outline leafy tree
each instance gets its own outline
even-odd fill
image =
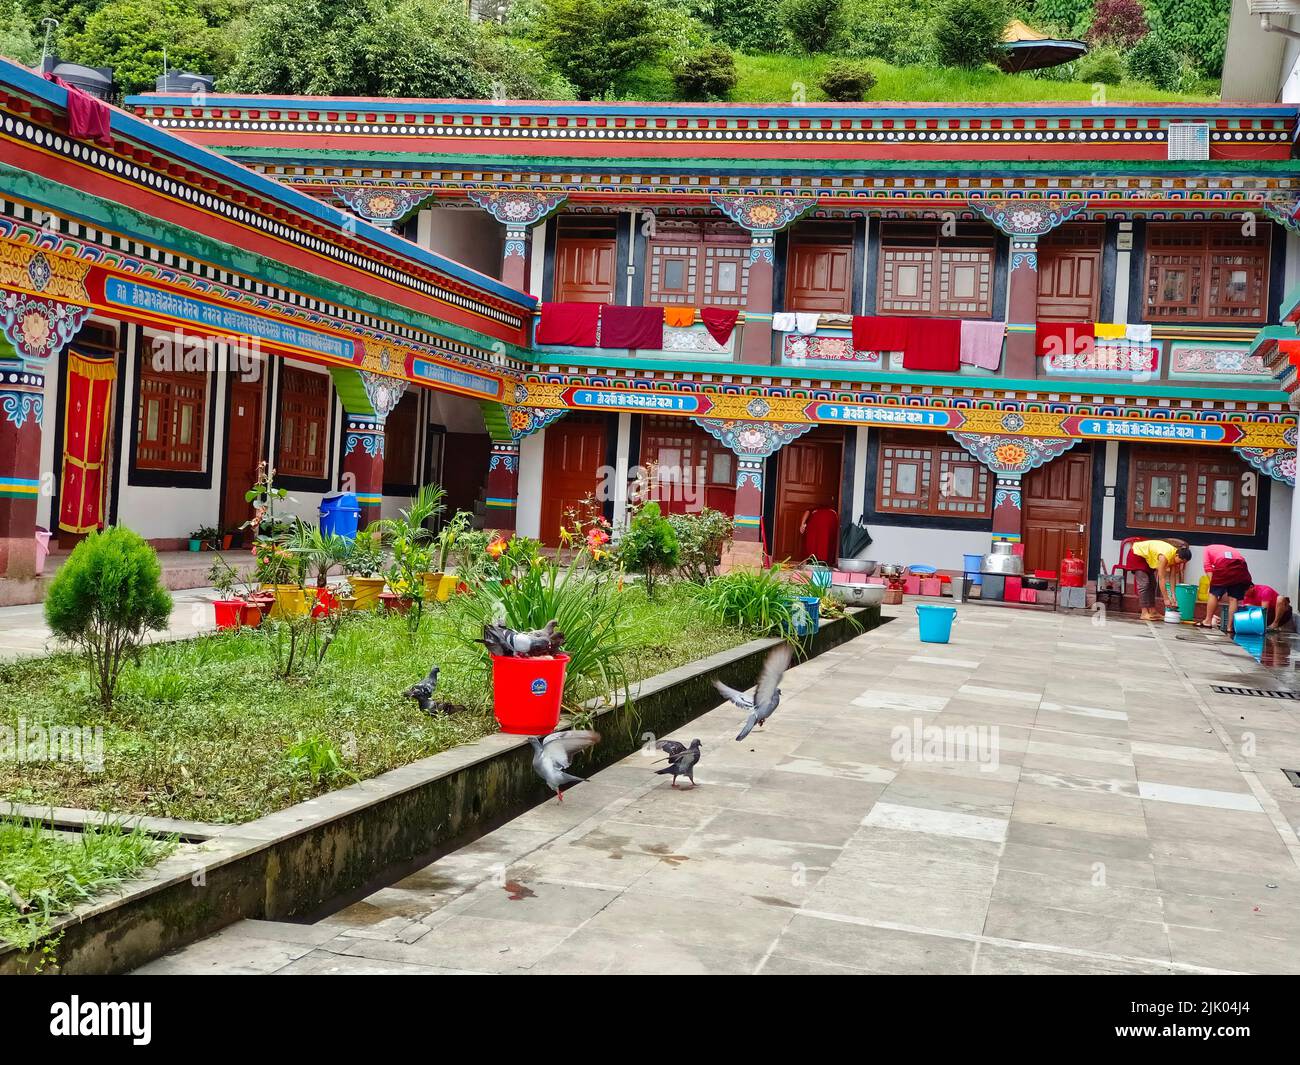
[[[1069,37],[1081,39],[1086,34],[1091,18],[1094,0],[1035,0],[1028,18],[1036,28],[1057,32]]]
[[[935,26],[935,41],[940,63],[945,66],[975,68],[992,61],[1001,42],[1002,35],[1008,20],[1008,8],[1003,0],[948,0],[938,14]]]
[[[862,62],[838,61],[826,68],[819,82],[819,86],[828,99],[841,102],[861,101],[874,86],[877,80],[873,72]]]
[[[738,82],[735,58],[731,51],[725,47],[713,46],[686,55],[677,62],[673,71],[673,79],[678,98],[686,100],[723,100]]]
[[[1176,51],[1190,59],[1202,73],[1216,77],[1221,74],[1232,0],[1149,0],[1147,11],[1152,27]]]
[[[627,569],[644,574],[647,596],[653,599],[655,582],[658,576],[676,566],[679,562],[680,548],[676,532],[669,520],[663,517],[660,505],[652,500],[639,508],[619,544],[619,557]]]
[[[1149,34],[1133,47],[1126,57],[1126,66],[1130,78],[1146,82],[1164,90],[1176,90],[1181,80],[1180,58],[1159,34]]]
[[[88,15],[82,32],[61,35],[60,58],[92,66],[113,67],[116,84],[127,93],[154,89],[154,79],[163,73],[165,49],[168,68],[203,72],[213,69],[219,49],[217,35],[200,14],[176,0],[110,0]]]
[[[779,5],[768,0],[693,0],[689,8],[691,15],[706,26],[719,41],[733,48],[748,52],[771,51],[781,39],[783,25]]]
[[[907,65],[925,62],[934,52],[933,26],[934,10],[930,5],[912,4],[900,5],[891,0],[845,0],[843,11],[845,52],[853,57],[876,57],[892,63]]]
[[[1126,49],[1131,47],[1148,34],[1149,30],[1144,9],[1140,0],[1097,0],[1090,28],[1088,32],[1090,40]]]
[[[592,99],[619,92],[637,66],[661,56],[667,45],[669,30],[663,9],[652,0],[543,0],[533,29],[542,54],[554,68],[572,84],[583,99]]]
[[[33,22],[19,3],[14,2],[6,19],[0,22],[0,55],[14,60],[26,66],[33,66],[38,62],[41,49],[36,37]]]
[[[172,608],[172,598],[160,581],[160,567],[154,550],[136,533],[121,526],[94,532],[77,545],[50,583],[44,606],[46,622],[57,637],[85,651],[102,707],[111,706],[120,673],[128,658],[136,654],[147,632],[165,630]]]
[[[780,8],[786,31],[795,47],[803,52],[812,53],[833,51],[837,49],[844,26],[842,0],[784,0]]]

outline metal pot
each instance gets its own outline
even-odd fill
[[[877,568],[877,562],[873,560],[841,558],[837,568],[844,572],[859,573],[869,576],[873,576]]]
[[[860,606],[875,605],[880,605],[883,601],[886,590],[885,585],[849,584],[832,584],[831,592],[846,605]]]
[[[889,578],[900,578],[903,574],[905,569],[904,565],[892,563],[884,563],[879,566],[879,573],[882,577]]]
[[[992,551],[984,557],[982,572],[991,574],[1014,575],[1022,575],[1024,571],[1023,557],[1013,553],[1013,546],[1010,542],[1000,541],[992,544]]]

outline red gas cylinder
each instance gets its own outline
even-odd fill
[[[1075,557],[1071,551],[1067,550],[1067,556],[1060,561],[1060,579],[1059,583],[1061,587],[1084,587],[1086,583],[1086,562],[1082,559]]]

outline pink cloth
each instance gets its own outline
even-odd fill
[[[960,350],[960,363],[995,371],[999,368],[1001,361],[1005,324],[999,321],[963,320],[961,325]]]
[[[1247,592],[1241,601],[1242,606],[1256,606],[1263,607],[1267,613],[1271,612],[1279,594],[1276,590],[1269,586],[1255,583]]]
[[[622,306],[605,304],[601,309],[600,348],[663,350],[664,310],[663,306]]]
[[[1236,549],[1223,545],[1214,544],[1205,546],[1203,557],[1203,571],[1210,575],[1224,558],[1240,558],[1244,557]]]
[[[602,305],[595,303],[554,303],[542,302],[541,317],[536,329],[535,342],[541,344],[571,345],[583,347],[595,347],[597,340],[597,323]]]

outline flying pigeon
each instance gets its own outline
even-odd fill
[[[422,711],[431,712],[433,705],[433,695],[437,687],[440,667],[434,664],[424,679],[408,688],[402,693],[405,698],[414,699]]]
[[[534,750],[532,765],[534,770],[556,793],[558,801],[562,802],[562,789],[584,781],[579,778],[563,771],[569,767],[572,754],[592,746],[601,739],[598,732],[587,730],[569,730],[552,733],[542,739],[530,735],[529,741]]]
[[[782,643],[769,652],[761,671],[752,698],[715,680],[714,685],[722,695],[740,709],[748,711],[748,716],[740,732],[736,737],[738,741],[746,738],[755,725],[761,726],[776,710],[780,701],[780,681],[791,660],[792,650],[789,644]]]
[[[666,752],[668,756],[669,765],[657,771],[657,775],[671,773],[673,777],[672,787],[676,787],[676,780],[679,775],[685,775],[691,780],[692,788],[696,786],[693,776],[693,771],[700,758],[701,752],[701,741],[696,737],[688,747],[677,741],[671,740],[658,741],[655,747]]]
[[[500,623],[491,623],[484,626],[482,641],[493,656],[503,657],[518,656],[525,657],[557,654],[566,639],[564,633],[557,630],[557,620],[550,620],[543,629],[525,633],[517,632]]]

